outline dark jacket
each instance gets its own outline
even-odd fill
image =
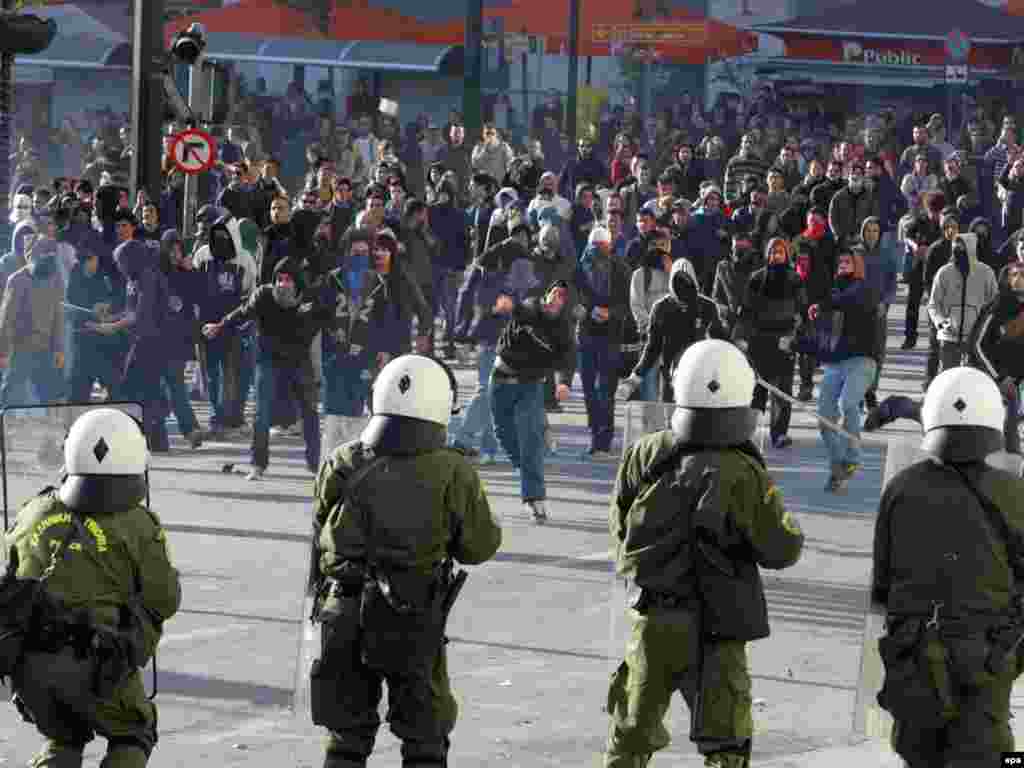
[[[889,480],[881,497],[875,528],[871,601],[885,607],[890,614],[931,616],[934,603],[942,603],[942,616],[964,617],[988,614],[988,618],[1011,612],[1015,578],[1008,555],[1007,544],[989,522],[976,497],[954,469],[929,458],[913,464]],[[959,467],[970,479],[975,488],[999,510],[1011,532],[1019,541],[1024,534],[1024,483],[1013,475],[980,462]],[[944,516],[941,525],[936,524],[936,510],[957,510],[957,514]]]
[[[1024,297],[1013,292],[1006,284],[1004,275],[1001,279],[999,295],[982,309],[972,328],[969,349],[973,365],[988,372],[997,382],[1006,377],[1024,379]]]
[[[570,322],[572,306],[567,302],[558,316],[550,317],[543,311],[540,298],[529,298],[516,306],[498,342],[497,353],[503,364],[521,381],[539,381],[555,371],[556,383],[571,386],[571,375],[574,371],[576,351],[575,342]]]
[[[829,299],[819,305],[819,317],[815,324],[818,343],[815,352],[820,363],[836,363],[856,357],[868,357],[877,361],[878,350],[877,337],[878,329],[877,316],[878,294],[870,283],[863,279],[838,278]]]
[[[733,333],[734,339],[748,341],[753,346],[762,340],[777,348],[779,338],[794,335],[808,305],[804,284],[790,264],[766,266],[753,272],[747,284],[747,288]],[[774,241],[770,241],[765,250],[769,251]]]
[[[854,194],[848,186],[837,192],[830,203],[828,219],[829,227],[837,242],[841,243],[846,239],[859,236],[861,225],[868,216],[880,216],[879,201],[877,190],[869,191],[865,186],[859,194]]]
[[[173,268],[167,275],[168,289],[168,313],[166,331],[162,336],[164,352],[169,360],[181,362],[193,359],[195,343],[199,338],[201,305],[204,295],[205,282],[204,275],[197,271]]]
[[[130,335],[137,348],[149,354],[156,354],[161,347],[168,317],[169,290],[167,276],[160,270],[154,251],[136,239],[120,244],[114,251],[114,257],[121,271],[127,279],[127,310],[135,313],[135,321],[130,330]]]
[[[395,265],[387,276],[372,270],[368,271],[364,286],[361,312],[369,318],[369,347],[373,353],[384,352],[394,356],[407,352],[410,345],[412,318],[417,316],[419,328],[432,328],[432,311],[419,285],[401,265]]]
[[[270,225],[264,230],[265,242],[259,267],[259,285],[272,284],[274,272],[278,264],[292,254],[292,244],[293,230],[291,222],[281,225]]]
[[[656,302],[652,308],[647,342],[644,346],[640,359],[634,370],[635,374],[642,377],[660,360],[663,374],[670,375],[683,352],[694,343],[708,337],[724,339],[728,336],[719,318],[715,303],[698,295],[697,287],[686,274],[683,261],[674,262],[669,280],[669,293]]]
[[[579,305],[582,311],[577,324],[578,336],[607,337],[612,345],[621,343],[626,319],[631,316],[629,305],[629,293],[630,275],[619,261],[600,252],[597,246],[590,245],[586,248],[579,264],[576,275],[576,283],[579,293]],[[594,310],[599,307],[608,309],[607,321],[598,321],[593,317]]]
[[[428,215],[430,228],[441,244],[434,266],[444,269],[461,271],[465,269],[469,260],[467,230],[465,214],[450,203],[430,206]]]
[[[269,356],[275,363],[283,365],[297,365],[309,355],[311,342],[315,335],[331,322],[331,309],[320,304],[316,296],[311,300],[302,301],[305,297],[300,277],[296,276],[296,283],[300,290],[300,303],[297,307],[286,308],[279,305],[273,296],[273,284],[260,285],[251,295],[247,301],[223,318],[225,329],[240,326],[249,320],[256,320],[259,333],[260,352],[262,356]],[[278,265],[275,272],[287,271],[295,276],[302,272],[294,262],[285,261]]]

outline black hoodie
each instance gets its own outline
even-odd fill
[[[274,269],[274,281],[279,273],[286,273],[292,275],[299,293],[299,304],[294,307],[286,308],[279,305],[273,294],[273,283],[260,285],[251,295],[248,301],[223,318],[225,329],[238,326],[251,319],[256,319],[258,326],[261,355],[269,355],[276,364],[299,366],[309,358],[311,341],[317,333],[331,322],[333,308],[322,304],[318,300],[304,301],[305,281],[302,266],[293,260],[283,260]]]
[[[540,298],[528,298],[515,307],[510,319],[498,341],[497,352],[499,358],[512,373],[506,374],[516,377],[522,382],[540,381],[552,371],[556,372],[557,383],[571,385],[571,375],[574,369],[576,353],[575,342],[571,323],[572,307],[568,300],[559,315],[553,318],[543,311]],[[501,374],[496,371],[496,378],[501,378]]]
[[[1006,376],[1024,380],[1024,303],[1024,297],[1013,291],[1006,282],[1006,273],[1000,275],[999,294],[983,308],[972,328],[969,349],[973,365],[988,372],[997,382]]]

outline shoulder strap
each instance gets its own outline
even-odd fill
[[[373,470],[385,462],[386,457],[378,456],[362,466],[353,473],[346,484],[345,497],[361,512],[362,526],[366,549],[366,558],[367,566],[371,574],[376,570],[376,555],[373,540],[373,522],[370,505],[360,502],[357,498],[355,492]]]
[[[1003,540],[1006,546],[1010,565],[1016,581],[1018,577],[1024,578],[1024,569],[1020,559],[1019,541],[1010,528],[1003,514],[993,502],[980,492],[964,471],[954,465],[946,465],[953,469],[977,500],[986,514],[989,523]]]

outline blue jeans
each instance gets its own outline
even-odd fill
[[[50,352],[15,351],[11,355],[0,388],[0,406],[29,405],[25,395],[31,382],[41,403],[56,403],[64,397],[64,379],[62,373],[54,365],[54,354]]]
[[[642,383],[636,399],[649,402],[659,402],[659,387],[661,371],[659,365],[655,365],[646,373],[642,379]]]
[[[848,432],[859,436],[861,428],[861,412],[860,405],[873,380],[877,364],[874,359],[866,357],[855,357],[835,363],[825,363],[819,394],[817,414],[832,421],[838,421],[842,413],[842,425]],[[860,463],[860,448],[847,438],[822,425],[820,429],[826,449],[833,464],[843,464]]]
[[[445,325],[445,339],[448,344],[453,342],[451,335],[455,326],[455,314],[457,295],[463,275],[462,271],[443,268],[435,268],[432,274],[433,278],[432,293],[433,298],[432,317],[436,318],[440,313],[443,318]]]
[[[248,400],[250,391],[254,383],[255,375],[255,361],[257,342],[255,333],[251,330],[241,332],[240,339],[239,384],[239,398],[237,406],[236,419],[243,424],[245,420],[245,407]]]
[[[514,465],[520,467],[521,497],[524,502],[546,499],[543,462],[545,450],[544,435],[543,382],[503,382],[500,378],[491,377],[491,407],[496,437]]]
[[[231,408],[231,404],[228,400],[226,378],[232,344],[238,344],[237,340],[229,337],[225,337],[206,341],[207,388],[211,411],[210,422],[212,427],[222,428],[227,426]]]
[[[269,434],[275,401],[278,396],[293,396],[301,412],[307,466],[311,469],[319,465],[320,449],[319,423],[312,365],[308,356],[297,362],[286,364],[273,359],[265,353],[259,356],[256,372],[256,390],[257,394],[256,413],[251,451],[251,465],[265,469],[269,462]]]
[[[490,380],[496,358],[496,346],[478,345],[478,387],[475,395],[466,407],[462,424],[454,438],[457,443],[469,446],[476,435],[480,434],[480,453],[493,455],[498,451],[491,409]]]
[[[611,343],[607,337],[599,336],[580,336],[578,347],[578,363],[591,435],[592,448],[596,450],[609,451],[614,437],[614,420],[615,392],[618,385],[618,376],[620,364],[620,352],[617,344]]]
[[[369,392],[370,378],[368,355],[364,354],[353,356],[346,353],[338,354],[335,349],[326,350],[323,359],[323,410],[325,415],[356,417],[362,417]]]
[[[182,435],[189,435],[199,427],[186,390],[184,378],[184,361],[170,361],[165,366],[162,375],[162,381],[170,400],[171,406]]]

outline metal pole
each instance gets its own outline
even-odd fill
[[[579,78],[579,25],[581,0],[569,0],[569,28],[568,33],[569,47],[567,108],[565,129],[570,139],[570,151],[575,152],[577,137],[578,86]]]
[[[11,125],[13,121],[14,99],[14,54],[5,52],[0,57],[0,186],[0,194],[5,200],[13,192],[11,188],[12,166],[10,159],[12,141],[11,130]],[[2,0],[2,11],[9,12],[14,11],[14,0]]]
[[[208,90],[204,87],[205,73],[203,65],[204,59],[201,55],[189,69],[188,105],[197,120],[201,122],[210,119],[204,108],[205,96],[208,96]],[[189,174],[185,177],[183,210],[182,215],[182,239],[189,239],[195,234],[195,217],[197,210],[198,186],[198,177],[194,174]]]
[[[144,30],[143,25],[146,13],[144,0],[134,0],[132,14],[132,54],[131,99],[130,143],[133,151],[130,160],[130,169],[128,183],[130,204],[134,205],[139,186],[140,164],[141,125],[145,99],[142,65]]]
[[[464,77],[463,104],[462,108],[466,142],[468,147],[473,148],[482,130],[481,95],[483,76],[483,0],[467,0],[464,49],[465,72]]]

